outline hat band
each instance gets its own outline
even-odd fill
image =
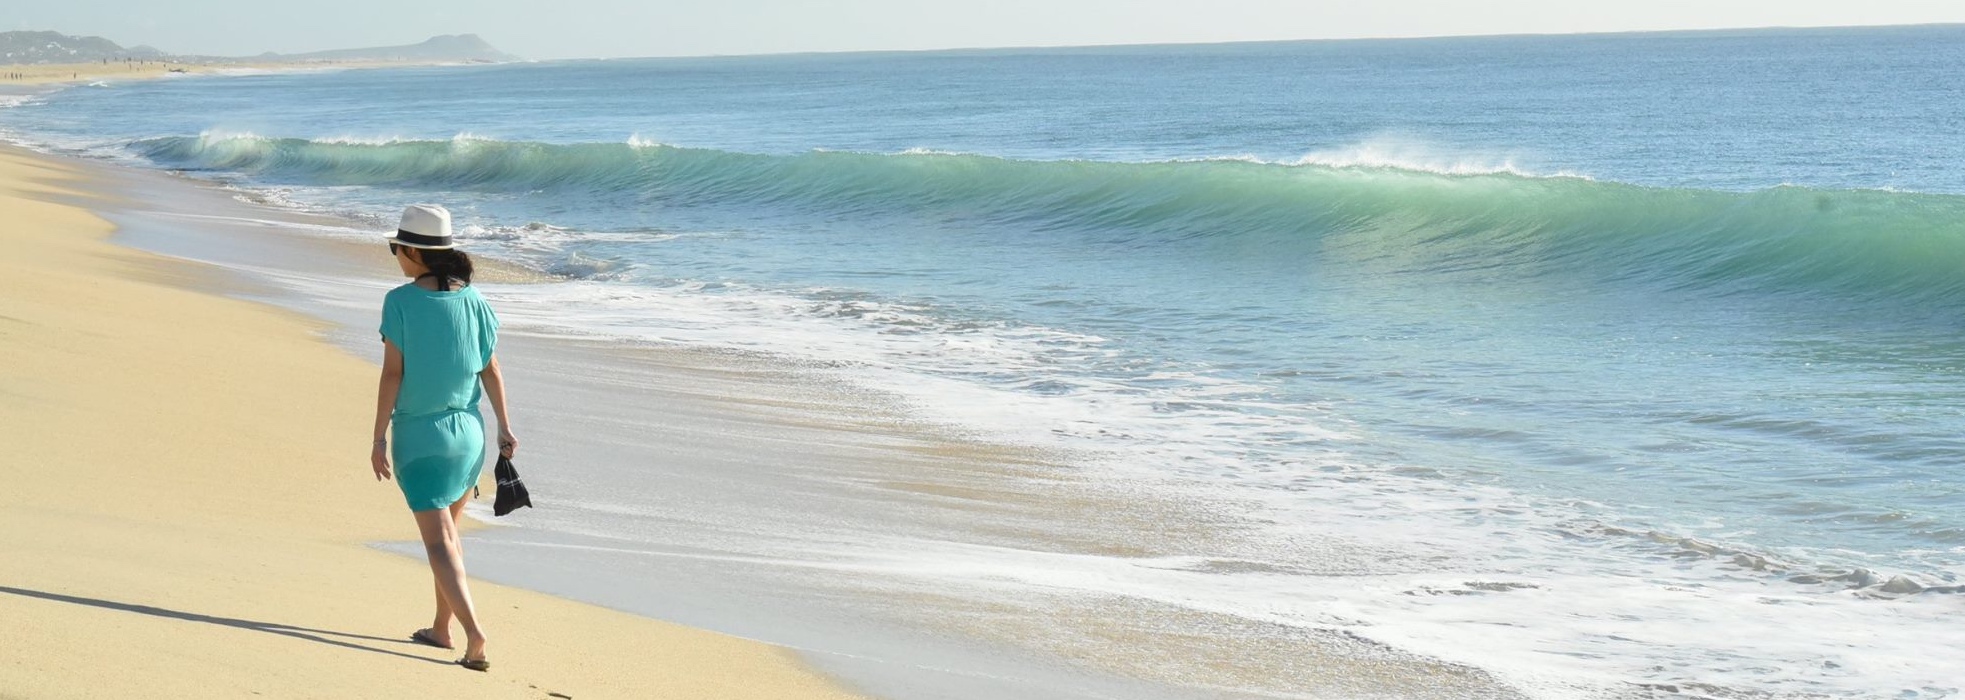
[[[409,245],[437,248],[443,248],[452,246],[452,238],[448,236],[432,236],[399,229],[396,235],[396,240]]]

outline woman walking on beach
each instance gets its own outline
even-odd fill
[[[417,523],[435,580],[436,612],[432,626],[410,635],[417,642],[448,649],[453,648],[450,631],[452,617],[462,624],[466,637],[465,652],[457,663],[472,670],[487,671],[486,638],[470,599],[457,524],[483,466],[485,429],[477,407],[481,396],[488,397],[498,421],[500,453],[510,458],[517,446],[507,414],[503,379],[494,355],[499,320],[471,282],[472,260],[453,246],[449,212],[440,206],[416,204],[406,208],[388,247],[409,282],[390,291],[385,297],[380,332],[386,348],[378,395],[371,463],[378,481],[391,478],[391,469]]]

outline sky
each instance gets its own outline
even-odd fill
[[[176,54],[242,55],[410,44],[438,34],[476,33],[506,52],[534,59],[717,55],[767,53],[1271,40],[1664,30],[1780,26],[1831,26],[1965,22],[1965,0],[833,0],[340,0],[333,2],[278,0],[0,0],[0,29],[53,30],[69,34],[102,36],[125,46],[150,45]]]

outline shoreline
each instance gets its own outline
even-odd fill
[[[11,253],[0,266],[0,430],[18,467],[5,475],[16,497],[0,518],[0,638],[36,642],[11,646],[0,668],[0,687],[29,698],[109,694],[160,697],[256,692],[289,698],[468,692],[482,697],[617,696],[855,698],[779,648],[475,579],[473,591],[491,633],[493,672],[476,675],[448,665],[452,653],[411,644],[406,632],[427,623],[431,596],[423,564],[375,550],[368,542],[403,540],[414,532],[393,489],[374,483],[334,426],[363,425],[372,400],[372,366],[321,341],[330,324],[291,311],[224,297],[210,268],[109,243],[111,223],[74,203],[118,197],[56,158],[0,146],[0,210],[17,223],[0,237]]]
[[[1273,696],[1277,692],[1403,693],[1402,697],[1517,698],[1481,671],[1322,632],[1253,627],[1235,618],[1120,596],[1082,597],[1085,592],[997,602],[935,589],[917,562],[885,562],[877,551],[896,536],[917,538],[943,555],[1052,559],[1068,567],[1147,566],[1222,539],[1232,522],[1194,511],[1194,503],[1157,502],[1132,485],[1103,485],[1063,462],[1012,446],[975,442],[927,428],[887,400],[777,358],[732,355],[707,348],[570,337],[537,327],[541,300],[526,295],[556,287],[521,275],[484,281],[506,321],[508,376],[527,395],[525,424],[532,433],[587,438],[530,441],[529,483],[556,494],[556,508],[515,518],[520,527],[480,528],[468,537],[476,577],[796,649],[807,662],[875,696],[983,700],[1036,692],[1041,697],[1187,700]],[[358,357],[374,346],[369,328],[386,261],[379,249],[336,235],[296,235],[270,219],[319,217],[237,199],[237,192],[162,173],[78,160],[118,180],[133,201],[115,208],[121,245],[214,264],[260,287],[235,293],[329,322],[327,340]],[[717,528],[679,531],[667,545],[621,540],[608,532],[635,532],[672,519],[713,521],[729,513],[773,540],[801,541],[813,524],[844,519],[865,523],[849,552],[827,536],[762,552],[694,542],[721,537]],[[1270,667],[1232,680],[1243,688],[1190,684],[1184,677],[1245,649],[1276,649],[1278,643],[1316,664]],[[628,517],[599,532],[561,518],[532,528],[525,521],[643,502],[661,511],[696,502],[709,510]],[[398,538],[377,538],[372,547],[413,558],[417,547]],[[777,489],[800,494],[800,502],[751,513]],[[1211,632],[1162,637],[1161,624],[1196,626]],[[1070,632],[1046,630],[1057,613],[1068,615]],[[142,212],[169,200],[173,212]],[[627,433],[594,427],[640,425]]]
[[[801,582],[782,587],[773,566],[742,572],[757,580],[732,581],[730,565],[678,575],[672,570],[645,571],[645,578],[616,573],[623,561],[578,562],[552,553],[583,552],[608,541],[525,527],[518,520],[552,515],[540,509],[492,526],[472,522],[466,538],[473,577],[795,650],[805,663],[875,697],[987,700],[1065,687],[1055,697],[1197,700],[1201,697],[1081,669],[1053,668],[1056,662],[987,641],[951,640],[918,625],[940,612],[930,606],[889,612],[877,633],[867,633],[863,610],[814,612],[809,596],[828,597],[842,591],[817,591]],[[574,338],[538,332],[502,299],[543,279],[497,259],[483,259],[484,284],[505,322],[500,348],[509,379],[528,396],[513,411],[527,417],[529,464],[550,466],[587,459],[581,444],[573,455],[547,453],[565,442],[544,436],[581,434],[594,422],[619,422],[619,416],[587,415],[590,405],[565,386],[584,378],[668,385],[689,442],[741,434],[743,443],[717,442],[676,467],[686,472],[711,472],[756,461],[783,468],[783,458],[760,445],[833,445],[839,452],[819,463],[862,473],[881,487],[922,494],[971,510],[1015,494],[973,485],[951,487],[894,475],[894,457],[862,465],[867,450],[895,449],[912,464],[950,469],[1018,464],[1029,459],[966,448],[911,428],[913,422],[883,410],[838,417],[828,407],[866,402],[866,395],[767,358],[732,355],[706,348],[626,346],[603,338]],[[65,156],[52,156],[114,180],[125,200],[99,211],[120,225],[114,243],[212,269],[230,280],[228,295],[271,305],[323,324],[321,340],[357,356],[372,354],[373,305],[390,283],[381,281],[388,262],[377,246],[281,229],[289,221],[321,226],[332,218],[237,199],[237,192],[192,179]],[[535,494],[555,491],[554,513],[580,510],[581,503],[551,469],[532,466],[525,472]],[[375,538],[367,546],[420,563],[420,546],[400,537]],[[735,509],[758,483],[733,483],[716,491],[736,495]],[[627,557],[646,561],[671,554],[640,549]],[[488,506],[477,502],[468,513],[487,521]],[[1058,546],[1100,548],[1065,536]],[[582,360],[555,368],[571,353]],[[984,480],[1025,475],[981,475]]]
[[[110,62],[47,64],[0,64],[0,86],[45,87],[99,80],[148,80],[164,78],[242,74],[298,73],[320,71],[485,65],[498,65],[492,62],[355,60],[337,61],[283,61],[183,62],[147,59],[141,62]]]
[[[1252,626],[1237,615],[1187,609],[1165,600],[1078,589],[1012,602],[973,597],[978,592],[993,597],[987,575],[961,596],[934,589],[934,581],[907,581],[906,591],[775,579],[784,569],[840,564],[795,556],[747,570],[732,559],[679,577],[668,570],[646,570],[647,577],[595,576],[628,560],[660,561],[679,553],[639,545],[605,550],[616,543],[603,533],[554,531],[521,538],[519,528],[478,529],[469,539],[476,576],[554,595],[797,649],[806,661],[872,695],[989,700],[1037,691],[1042,697],[1182,699],[1403,692],[1403,697],[1518,697],[1513,690],[1480,670],[1316,629]],[[766,476],[803,489],[814,481],[846,480],[829,499],[852,510],[885,547],[888,524],[881,522],[894,507],[907,513],[905,533],[946,547],[936,555],[1010,557],[983,566],[1020,565],[1058,556],[1056,563],[1087,570],[1115,566],[1157,571],[1166,560],[1198,556],[1228,542],[1202,532],[1235,527],[1195,504],[1156,500],[1135,485],[1094,483],[1093,475],[1056,460],[1036,459],[924,429],[919,416],[887,415],[893,396],[870,401],[885,408],[866,413],[865,387],[838,395],[832,405],[853,410],[747,413],[753,407],[797,404],[786,399],[813,388],[786,378],[784,363],[766,362],[764,381],[746,381],[740,391],[722,380],[734,374],[731,359],[684,343],[651,350],[635,341],[599,338],[607,348],[567,377],[620,372],[623,361],[645,361],[652,352],[655,375],[629,372],[630,384],[660,386],[653,377],[679,386],[669,395],[685,405],[667,412],[653,412],[642,423],[661,427],[680,414],[683,424],[655,433],[680,441],[700,440],[694,432],[719,431],[742,442],[709,445],[694,456],[705,465],[741,465],[762,457],[777,472]],[[344,352],[363,356],[373,348],[371,298],[380,296],[380,271],[387,268],[379,247],[356,244],[343,231],[294,235],[280,223],[304,217],[307,227],[361,229],[334,217],[256,201],[251,194],[196,179],[76,157],[55,156],[118,180],[154,182],[156,193],[124,197],[123,215],[96,210],[120,224],[119,244],[227,268],[248,287],[230,295],[266,303],[331,324],[321,331]],[[776,614],[731,610],[728,577],[737,572],[756,577],[746,594]],[[598,453],[591,444],[555,456],[573,464],[598,458],[628,462],[668,449],[655,443],[630,454]],[[800,441],[836,447],[813,464],[753,444]],[[1223,668],[1239,649],[1315,660],[1251,668]],[[803,604],[847,597],[822,624],[786,625],[784,621],[809,616]],[[868,632],[854,616],[868,612],[868,601],[901,592],[906,603],[871,602],[881,619],[878,633]],[[549,332],[537,333],[538,359],[553,359],[569,338]],[[415,558],[414,543],[376,537],[370,546]],[[141,210],[189,194],[210,207],[174,203],[163,217]],[[760,429],[769,433],[822,428],[793,440],[754,437]],[[510,332],[500,355],[518,352],[532,340]],[[268,261],[307,255],[304,265],[268,270]],[[743,482],[695,493],[713,499],[717,493],[755,487]],[[219,231],[229,218],[252,222],[252,230]],[[1166,637],[1162,624],[1210,631]],[[552,566],[535,566],[542,550],[559,552]],[[494,296],[512,332],[515,310]],[[607,475],[621,486],[644,477],[625,473]],[[1047,629],[1061,613],[1070,619],[1065,632]],[[781,530],[796,534],[814,523],[790,521]],[[566,434],[579,434],[590,424],[567,420]],[[513,362],[513,379],[525,381],[525,362]],[[507,281],[540,281],[517,268]],[[597,560],[571,554],[580,551],[612,551]],[[877,567],[899,565],[905,572],[919,563],[873,562]],[[837,513],[818,511],[800,515],[832,519]],[[1193,674],[1221,675],[1222,680],[1196,681]],[[556,407],[579,414],[579,401]],[[683,464],[672,476],[694,479]]]

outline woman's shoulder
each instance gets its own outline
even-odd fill
[[[450,293],[452,298],[464,300],[473,304],[481,304],[485,303],[485,298],[480,294],[477,283],[468,283],[455,287]]]
[[[475,309],[481,321],[486,324],[492,329],[496,329],[499,325],[497,314],[488,300],[478,291],[478,287],[475,283],[466,287],[463,292],[469,300],[469,304]]]
[[[387,291],[384,298],[386,302],[392,302],[414,293],[416,285],[412,282],[394,287]]]

